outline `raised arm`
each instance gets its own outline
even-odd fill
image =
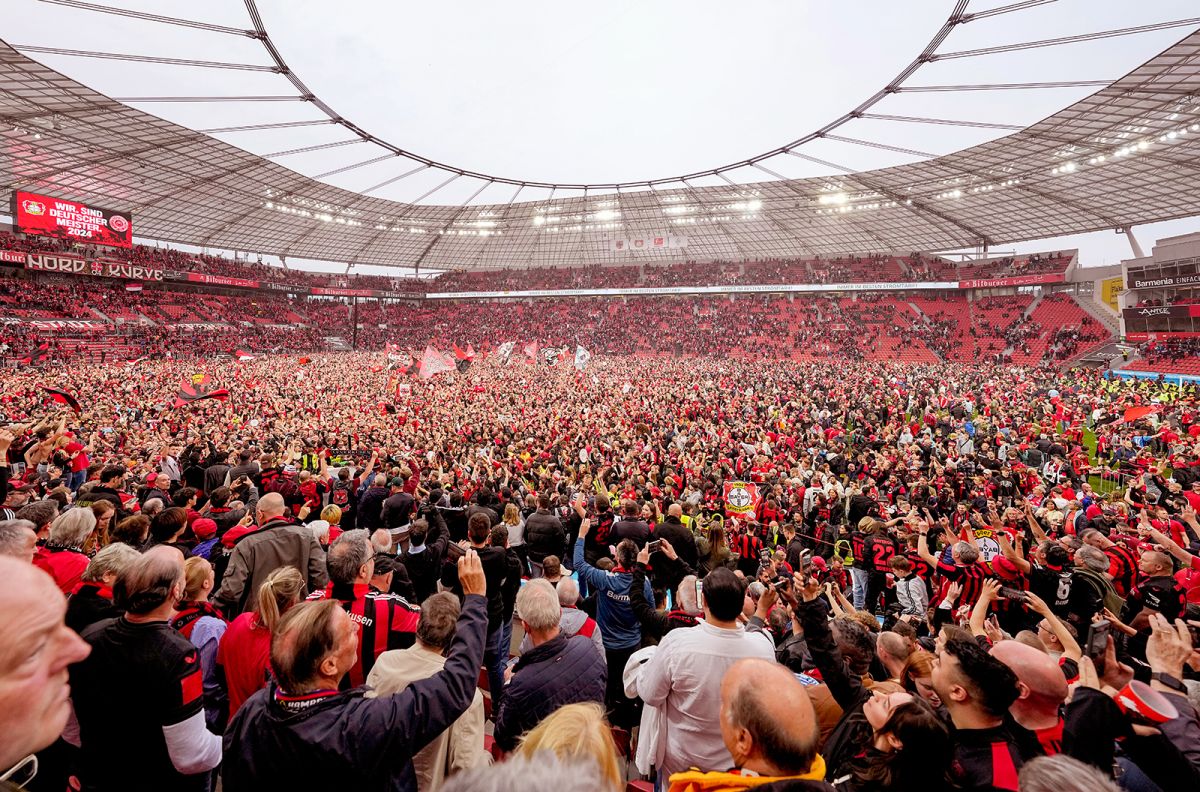
[[[1009,540],[1007,534],[1002,532],[997,535],[1000,548],[1002,555],[1016,566],[1022,573],[1028,575],[1033,567],[1024,557],[1020,550],[1013,545]]]
[[[1048,626],[1064,647],[1063,656],[1067,658],[1078,662],[1082,656],[1082,650],[1076,639],[1071,635],[1066,626],[1053,612],[1043,600],[1031,592],[1026,592],[1028,606],[1046,620]]]

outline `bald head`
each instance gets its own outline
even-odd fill
[[[667,515],[671,517],[681,518],[683,513],[681,505],[677,503],[672,503],[668,508]]]
[[[269,493],[262,496],[257,503],[257,510],[259,522],[282,516],[285,510],[285,502],[283,496],[278,493]]]
[[[752,770],[762,775],[783,776],[800,775],[808,772],[816,754],[819,734],[814,710],[804,686],[783,665],[759,659],[744,659],[731,666],[721,682],[721,729],[723,739],[737,766]]]
[[[1067,683],[1062,670],[1056,661],[1047,654],[1015,640],[1004,640],[994,645],[990,652],[992,656],[1010,668],[1018,677],[1019,696],[1012,706],[1011,711],[1015,718],[1028,728],[1038,728],[1045,724],[1032,722],[1047,718],[1057,720],[1059,708],[1067,696]]]
[[[1143,552],[1139,566],[1142,573],[1148,576],[1166,575],[1171,573],[1173,567],[1169,557],[1164,553],[1153,550]]]

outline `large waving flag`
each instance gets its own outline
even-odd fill
[[[437,351],[431,346],[427,346],[421,359],[418,373],[421,379],[429,379],[437,374],[455,369],[455,363],[442,353]]]
[[[173,407],[179,408],[196,401],[212,399],[214,400],[225,401],[229,399],[229,393],[227,389],[221,388],[205,392],[197,390],[196,387],[188,383],[183,386],[177,394]]]
[[[52,399],[56,402],[68,406],[77,414],[81,412],[81,406],[74,396],[70,393],[62,389],[47,387],[43,387],[42,390],[49,394]]]
[[[452,349],[454,356],[457,361],[471,361],[475,355],[474,351],[470,348],[470,344],[468,344],[468,349],[465,350],[461,348],[455,343],[452,342]]]
[[[1161,405],[1152,405],[1148,406],[1144,406],[1128,407],[1125,411],[1123,418],[1124,422],[1129,423],[1135,422],[1149,415],[1157,412],[1161,409]]]
[[[581,345],[577,345],[574,358],[574,365],[577,370],[584,372],[593,355]]]
[[[531,341],[524,346],[523,349],[524,353],[530,357],[531,361],[536,363],[537,359],[539,344],[535,341]]]
[[[492,357],[499,360],[504,363],[508,362],[515,347],[515,341],[509,341],[502,344],[493,352]]]

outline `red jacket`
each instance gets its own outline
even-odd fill
[[[73,549],[60,549],[43,546],[38,548],[33,561],[34,565],[50,574],[56,584],[64,594],[70,594],[81,581],[82,575],[89,562],[88,556]]]

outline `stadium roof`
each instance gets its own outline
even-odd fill
[[[888,168],[855,172],[805,152],[807,142],[840,139],[921,156],[919,151],[840,136],[838,128],[852,118],[890,118],[870,112],[880,98],[898,92],[1022,90],[1069,83],[914,86],[905,81],[925,63],[981,54],[939,50],[950,30],[970,20],[963,0],[912,65],[859,107],[808,136],[754,158],[683,176],[619,184],[559,184],[528,182],[460,169],[410,153],[363,131],[308,91],[274,49],[256,14],[249,34],[268,48],[273,65],[259,67],[291,80],[293,95],[244,99],[302,101],[321,108],[325,123],[352,133],[344,144],[365,143],[380,150],[361,165],[402,162],[384,183],[354,193],[300,173],[213,137],[152,116],[68,78],[6,44],[0,45],[0,131],[5,151],[0,167],[6,184],[132,212],[138,237],[202,246],[322,260],[435,269],[513,267],[687,259],[705,260],[968,248],[1125,227],[1200,214],[1200,33],[1195,31],[1119,80],[1069,82],[1100,90],[1024,130],[955,153]],[[440,172],[434,187],[410,203],[369,196],[375,189],[418,172]],[[781,178],[772,162],[792,157],[813,162],[844,175],[800,179]],[[456,206],[433,204],[440,186],[465,180],[480,186]],[[1152,28],[1195,27],[1200,20],[1182,21],[1089,35],[1104,39]],[[668,240],[659,250],[629,250],[637,240]],[[1009,49],[1061,45],[1062,39],[1009,45]],[[477,195],[505,192],[500,202],[473,203]],[[893,120],[935,124],[939,119],[889,117]],[[51,52],[53,48],[21,46],[25,53]],[[113,53],[74,53],[87,57],[119,57]],[[216,68],[239,68],[239,64],[208,64]]]

